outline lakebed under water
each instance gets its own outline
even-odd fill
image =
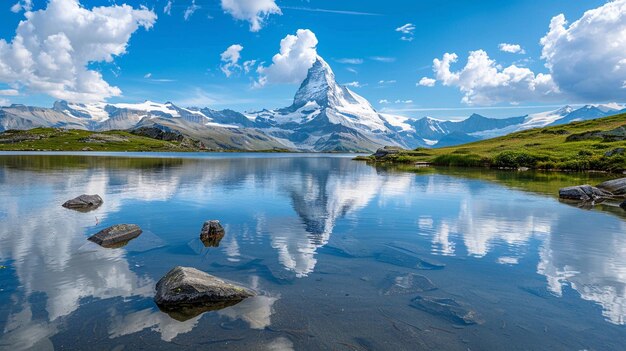
[[[440,169],[428,169],[411,172],[378,168],[350,159],[354,155],[284,154],[48,154],[1,153],[0,164],[0,349],[65,349],[132,350],[137,349],[332,350],[503,350],[624,350],[626,336],[626,212],[609,204],[586,210],[557,201],[558,187],[605,181],[607,175]],[[190,266],[256,289],[260,295],[224,309],[178,319],[160,311],[153,301],[155,282],[176,265]],[[105,249],[85,240],[103,228],[119,223],[138,223],[145,233],[122,248]],[[83,193],[102,195],[105,203],[95,211],[82,213],[60,207],[63,202]],[[219,219],[227,231],[218,247],[204,247],[198,236],[204,220]]]

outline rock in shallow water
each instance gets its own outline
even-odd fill
[[[247,288],[227,282],[194,268],[177,266],[167,273],[156,285],[156,294],[154,299],[158,306],[176,319],[190,318],[206,311],[220,309],[234,305],[249,297],[256,296],[255,292]]]
[[[83,194],[73,199],[66,201],[62,206],[66,208],[80,210],[90,210],[95,209],[100,206],[103,202],[102,198],[98,195],[91,195]]]
[[[142,232],[139,226],[132,224],[118,224],[102,230],[87,239],[105,248],[114,248],[123,246],[131,240],[139,236]]]
[[[411,306],[415,308],[420,309],[436,316],[440,316],[453,322],[467,325],[478,324],[482,322],[479,318],[477,312],[469,308],[469,307],[450,298],[439,298],[418,296],[411,301]]]
[[[612,197],[612,194],[598,188],[587,185],[581,185],[579,186],[575,186],[563,188],[559,190],[559,196],[561,199],[581,201],[594,201],[599,199],[603,199],[607,198]]]
[[[395,274],[391,274],[385,279],[384,286],[382,291],[383,295],[400,295],[418,293],[428,291],[436,290],[437,288],[430,279],[421,275],[413,273],[408,273],[403,275]]]
[[[388,263],[403,267],[425,270],[436,270],[445,268],[445,264],[440,263],[430,259],[418,256],[416,253],[400,248],[388,246],[383,249],[382,251],[375,255],[377,261]]]
[[[620,204],[620,208],[624,209],[625,211],[626,209],[626,201],[625,201]]]
[[[618,178],[620,179],[616,179],[604,182],[598,185],[597,187],[601,189],[611,193],[614,195],[619,195],[621,196],[626,195],[626,178]]]
[[[205,247],[218,247],[221,240],[225,236],[225,231],[224,229],[218,220],[209,220],[204,223],[201,231],[200,238],[203,243]]]

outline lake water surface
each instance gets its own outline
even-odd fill
[[[610,204],[587,210],[559,202],[555,195],[560,186],[601,182],[606,176],[472,170],[428,169],[414,172],[378,168],[351,159],[353,155],[238,154],[67,154],[43,155],[3,153],[0,162],[0,349],[129,350],[142,349],[325,350],[625,350],[626,338],[626,218],[622,210]],[[155,282],[176,265],[189,266],[255,288],[260,295],[228,308],[183,318],[162,313],[153,301]],[[145,233],[122,248],[104,249],[85,239],[104,228],[117,223],[138,223]],[[95,211],[82,213],[60,207],[63,202],[83,193],[100,193],[105,203]],[[203,221],[218,218],[227,231],[218,247],[205,247],[198,238]],[[471,325],[458,319],[459,311],[471,313]],[[427,309],[419,301],[446,302]]]

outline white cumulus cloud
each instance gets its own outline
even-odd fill
[[[121,95],[120,89],[107,83],[99,72],[89,69],[88,64],[96,62],[112,62],[114,57],[126,53],[127,44],[132,34],[140,27],[147,29],[152,27],[157,17],[153,12],[145,8],[135,9],[127,5],[95,7],[90,10],[81,6],[78,0],[50,0],[46,9],[25,13],[26,18],[19,23],[15,36],[10,43],[0,38],[0,82],[46,94],[56,98],[80,102],[101,101],[109,97]]]
[[[282,12],[275,2],[275,0],[221,0],[221,6],[224,11],[236,19],[248,21],[250,24],[250,31],[257,32],[262,28],[265,21],[270,15],[275,14],[282,15]]]
[[[363,86],[360,82],[356,81],[352,81],[354,82],[345,83],[344,85],[350,87],[359,88]]]
[[[434,87],[436,82],[436,80],[428,77],[422,77],[418,83],[419,86],[432,87]]]
[[[581,18],[569,24],[563,14],[553,17],[547,33],[540,41],[542,48],[542,59],[548,72],[536,73],[529,69],[515,64],[503,67],[490,58],[484,50],[478,50],[470,52],[466,65],[458,71],[451,70],[451,65],[458,61],[458,56],[453,53],[446,53],[442,58],[433,60],[433,69],[436,80],[447,86],[457,87],[464,95],[462,101],[468,104],[490,105],[500,102],[517,103],[525,101],[544,101],[557,99],[584,102],[590,101],[601,102],[626,99],[626,0],[614,0],[594,9],[586,11]],[[501,44],[500,49],[504,51],[523,53],[523,49],[515,44]]]
[[[314,33],[307,29],[298,29],[295,35],[288,35],[280,41],[280,52],[273,56],[271,65],[267,67],[261,65],[256,69],[260,76],[257,82],[257,86],[262,86],[268,83],[300,83],[306,76],[309,69],[315,61],[317,56],[317,52],[316,48],[318,41]]]
[[[246,74],[252,71],[257,62],[256,60],[248,60],[243,63],[243,67],[244,71]]]
[[[459,88],[464,94],[462,101],[467,104],[474,105],[489,105],[501,102],[515,102],[533,100],[540,100],[552,97],[559,92],[549,74],[534,74],[530,69],[513,65],[504,68],[498,65],[483,50],[471,51],[466,64],[460,71],[451,71],[451,64],[456,63],[459,57],[455,54],[446,53],[442,59],[433,59],[433,68],[437,80],[446,86],[453,86]]]
[[[6,99],[2,98],[0,98],[0,106],[6,106],[10,105],[10,101]]]
[[[501,43],[498,47],[500,51],[509,53],[518,54],[525,54],[525,50],[518,44]]]
[[[600,101],[626,98],[626,91],[623,87],[626,80],[626,66],[622,63],[626,58],[626,0],[616,0],[594,9],[585,12],[582,17],[568,26],[564,15],[559,15],[553,18],[550,24],[548,33],[541,39],[542,51],[542,57],[550,71],[555,82],[563,92],[574,96],[581,100]]]
[[[241,57],[241,51],[243,50],[243,46],[238,44],[234,44],[229,47],[220,55],[222,63],[223,63],[220,68],[222,72],[227,76],[225,77],[230,77],[235,70],[240,70],[241,67],[238,63]]]
[[[15,13],[17,13],[23,10],[24,11],[31,11],[33,3],[32,0],[19,0],[11,7],[11,11]]]

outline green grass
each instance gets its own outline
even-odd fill
[[[377,159],[372,156],[359,159],[380,163],[409,164],[417,162],[428,162],[437,166],[508,168],[526,167],[531,169],[581,171],[592,170],[619,172],[626,170],[626,153],[609,156],[605,155],[608,151],[626,147],[626,141],[613,141],[600,138],[583,140],[570,137],[570,141],[565,141],[570,136],[582,133],[613,130],[626,125],[626,113],[589,121],[577,122],[566,125],[527,130],[492,139],[475,142],[458,146],[435,149],[420,148],[389,155]]]
[[[172,141],[164,141],[136,135],[123,131],[117,131],[97,132],[81,130],[70,130],[51,128],[37,128],[25,131],[10,130],[0,133],[0,151],[199,151],[193,145]],[[98,140],[102,142],[92,142]],[[24,140],[14,142],[20,139]]]

